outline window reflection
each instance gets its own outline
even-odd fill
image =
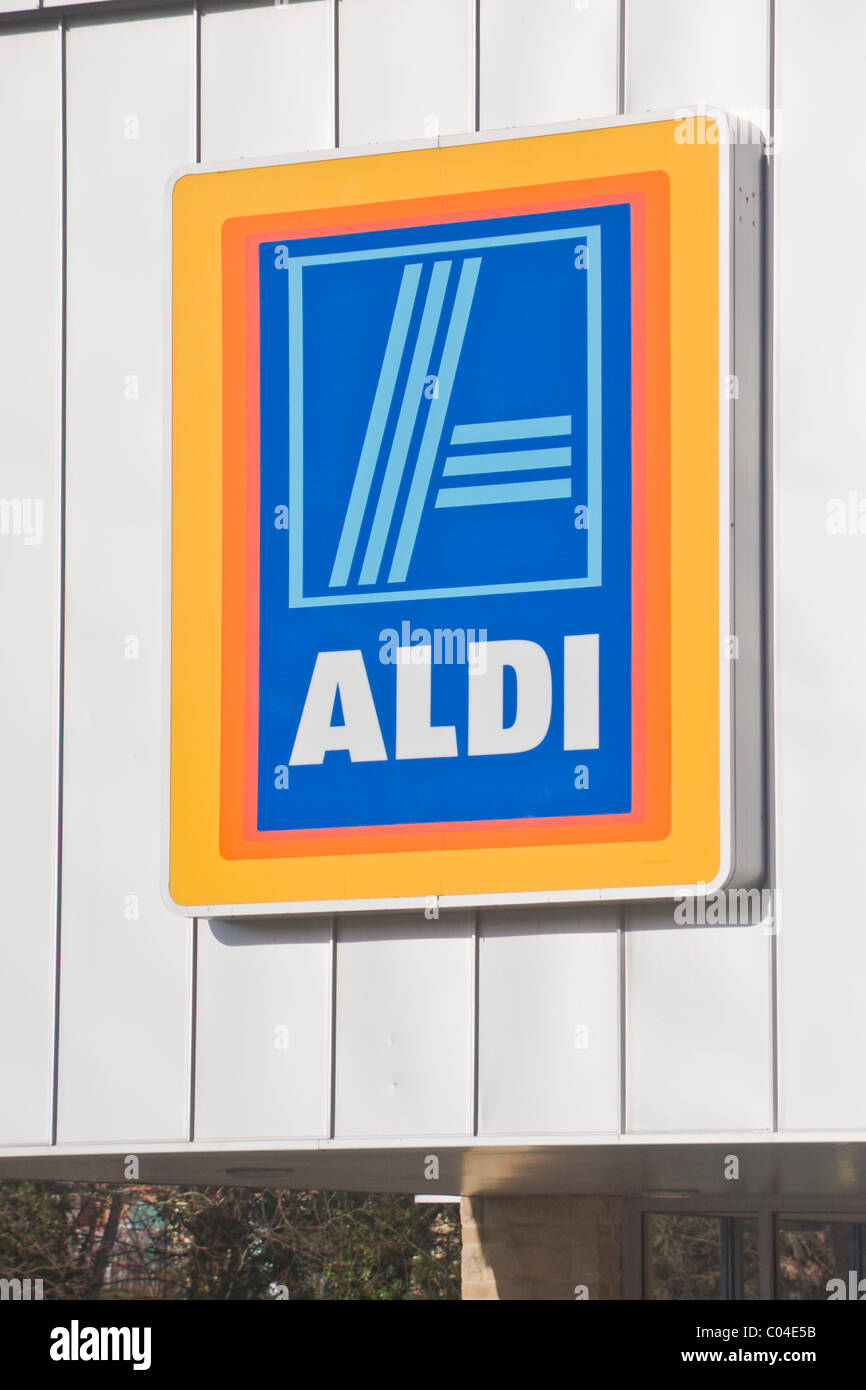
[[[826,1301],[831,1291],[827,1288],[831,1279],[842,1279],[846,1292],[864,1276],[864,1239],[866,1224],[821,1219],[803,1219],[779,1216],[776,1225],[776,1297],[781,1300]]]
[[[647,1213],[644,1220],[644,1298],[652,1300],[678,1301],[758,1299],[759,1295],[758,1221],[754,1217]]]

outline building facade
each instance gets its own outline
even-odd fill
[[[866,1086],[861,1011],[866,962],[859,870],[866,805],[866,677],[859,583],[866,585],[866,429],[860,404],[866,367],[859,313],[865,294],[857,227],[858,88],[866,53],[866,13],[856,0],[298,0],[278,4],[0,3],[0,609],[5,671],[0,694],[0,863],[0,1175],[259,1183],[465,1194],[468,1285],[506,1297],[516,1229],[542,1253],[558,1193],[570,1201],[565,1255],[537,1257],[561,1297],[652,1293],[652,1258],[641,1283],[641,1249],[662,1221],[712,1221],[721,1296],[774,1296],[784,1286],[787,1231],[819,1229],[860,1275],[866,1210]],[[690,914],[689,905],[542,907],[246,921],[186,921],[168,911],[160,892],[162,694],[166,184],[179,166],[401,142],[650,111],[691,112],[729,110],[764,131],[765,301],[768,880],[759,904]],[[510,1218],[496,1202],[542,1203]]]

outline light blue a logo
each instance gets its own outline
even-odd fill
[[[600,389],[588,382],[587,495],[577,497],[593,520],[585,572],[571,577],[474,584],[412,587],[412,562],[429,498],[435,512],[480,508],[479,525],[485,525],[489,507],[559,501],[572,512],[572,413],[458,423],[445,430],[480,277],[495,272],[496,250],[524,243],[562,241],[570,275],[575,275],[574,238],[587,247],[587,349],[591,379],[600,360],[600,263],[598,227],[575,227],[518,236],[483,238],[446,243],[294,258],[289,267],[290,341],[302,343],[302,276],[307,266],[400,256],[404,261],[390,327],[325,593],[303,593],[303,363],[299,346],[290,355],[291,442],[290,446],[291,516],[290,607],[590,586],[600,583],[601,449]],[[473,252],[459,257],[430,252]],[[443,342],[435,362],[437,341]]]

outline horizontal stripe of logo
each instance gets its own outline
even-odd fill
[[[452,432],[450,443],[454,445],[499,442],[566,435],[571,434],[572,418],[569,414],[560,416],[532,418],[457,425]]]
[[[502,503],[541,501],[571,496],[571,479],[546,480],[450,488],[440,488],[435,503],[435,508],[473,506]]]
[[[568,469],[571,465],[571,447],[555,447],[546,449],[487,453],[479,453],[475,455],[460,455],[448,457],[443,470],[444,476],[459,476],[489,473],[544,469]]]

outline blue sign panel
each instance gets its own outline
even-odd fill
[[[257,828],[265,832],[317,827],[427,824],[624,813],[631,811],[631,385],[629,208],[614,206],[261,244],[259,255],[261,505]]]

